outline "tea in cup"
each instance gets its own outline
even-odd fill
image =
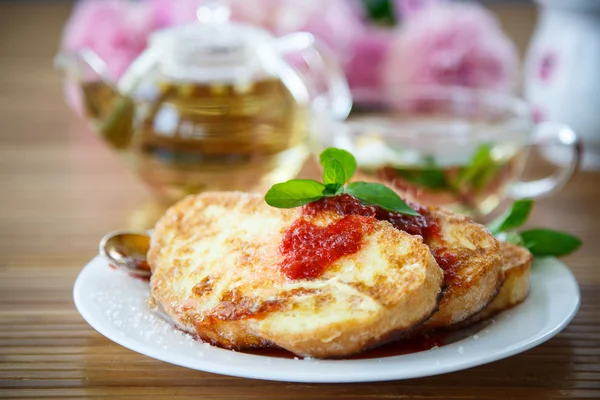
[[[345,123],[331,121],[324,118],[318,120],[311,140],[315,154],[329,146],[343,148],[353,153],[357,160],[362,179],[382,181],[410,198],[429,205],[450,207],[483,222],[506,198],[535,198],[551,194],[564,186],[577,168],[581,153],[581,146],[575,133],[564,124],[550,122],[534,125],[531,109],[525,102],[510,95],[458,87],[412,87],[389,94],[362,90],[353,94],[356,104],[349,119]],[[538,146],[560,145],[568,148],[572,155],[570,164],[558,168],[553,176],[524,183],[520,178],[531,148]]]

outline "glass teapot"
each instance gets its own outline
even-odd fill
[[[299,32],[276,38],[260,28],[229,21],[229,9],[224,2],[212,1],[198,8],[196,23],[155,32],[150,38],[148,47],[133,63],[118,82],[108,80],[106,63],[90,50],[57,55],[57,63],[65,71],[70,82],[75,82],[82,95],[86,116],[108,145],[120,152],[139,176],[161,199],[172,202],[188,194],[209,190],[265,190],[274,183],[292,178],[298,173],[308,155],[305,145],[311,113],[325,113],[335,119],[345,119],[351,107],[350,92],[342,71],[329,51],[309,33]]]

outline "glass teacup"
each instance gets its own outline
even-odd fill
[[[355,106],[349,119],[345,123],[334,122],[324,118],[318,118],[312,139],[312,148],[317,153],[329,146],[343,148],[355,154],[359,167],[360,179],[381,181],[395,188],[409,197],[425,204],[449,207],[483,221],[507,198],[536,198],[554,193],[566,184],[576,169],[580,160],[581,146],[575,133],[566,125],[554,122],[534,123],[531,109],[524,101],[506,94],[456,87],[413,87],[388,93],[360,90],[355,92]],[[557,168],[554,174],[545,178],[527,182],[519,181],[531,147],[536,146],[562,146],[570,149],[571,157],[569,164]]]

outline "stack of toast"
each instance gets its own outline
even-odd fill
[[[307,214],[301,208],[281,209],[268,206],[260,195],[237,192],[213,192],[188,197],[169,209],[158,223],[153,234],[148,259],[151,270],[151,303],[163,309],[181,329],[203,340],[225,348],[236,349],[278,346],[298,355],[323,358],[348,356],[391,341],[433,330],[460,328],[490,317],[523,301],[529,290],[529,272],[532,256],[526,249],[511,244],[498,242],[485,227],[464,216],[443,209],[427,208],[427,213],[440,228],[439,238],[429,239],[397,229],[387,221],[374,220],[362,240],[360,250],[337,259],[319,276],[303,279],[291,279],[280,272],[282,236],[293,223],[303,218],[316,226],[330,226],[345,216],[332,211]],[[434,256],[441,252],[452,253],[452,267],[442,269]]]

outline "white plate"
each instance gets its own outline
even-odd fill
[[[193,340],[190,336],[175,329],[165,320],[151,312],[147,306],[148,283],[109,268],[105,261],[97,257],[82,270],[74,285],[75,305],[85,320],[100,333],[120,345],[145,355],[173,364],[204,371],[227,375],[258,379],[294,382],[364,382],[416,378],[461,370],[498,360],[525,351],[546,341],[560,332],[572,319],[578,310],[580,298],[577,282],[567,267],[555,259],[537,260],[532,269],[530,295],[524,303],[497,316],[492,324],[488,325],[476,334],[454,343],[422,352],[397,356],[367,359],[343,360],[291,359],[247,354],[218,348]]]

